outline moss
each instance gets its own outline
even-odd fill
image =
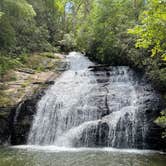
[[[165,131],[162,133],[162,137],[165,138],[166,138],[166,109],[161,112],[161,116],[156,119],[155,122],[157,124],[163,128],[164,128]]]
[[[4,83],[1,83],[0,86],[0,91],[5,90],[8,88],[8,85]],[[0,94],[1,96],[1,92]]]
[[[0,55],[1,56],[0,61],[0,79],[4,80],[5,81],[15,81],[17,78],[13,75],[11,74],[11,70],[13,70],[16,68],[28,68],[34,70],[38,72],[44,71],[49,69],[53,69],[51,68],[54,67],[55,63],[53,65],[53,62],[58,61],[60,61],[60,58],[53,53],[51,52],[43,52],[45,53],[27,54],[22,54],[18,57],[16,58],[14,57],[12,58],[5,55],[5,56]],[[51,63],[51,67],[50,65]]]
[[[10,112],[9,110],[9,112],[5,111],[0,111],[0,117],[8,117],[8,116]]]
[[[22,64],[26,64],[28,62],[29,56],[27,54],[24,54],[20,55],[18,59],[19,59],[19,60]]]
[[[23,89],[18,89],[17,94],[17,98],[19,98],[25,95],[25,91],[24,90],[26,86],[24,87],[21,88]]]
[[[59,57],[54,55],[54,53],[44,52],[46,53],[35,54],[28,56],[24,55],[21,59],[21,61],[23,64],[24,68],[29,68],[34,70],[38,72],[40,72],[45,71],[49,69],[50,71],[55,65],[54,61],[59,61],[60,59]]]
[[[27,92],[33,93],[33,94],[37,92],[39,88],[43,88],[44,85],[41,86],[37,85],[32,88],[31,88],[30,84],[34,82],[35,74],[35,73],[40,72],[50,71],[53,70],[58,67],[60,60],[60,58],[53,53],[40,53],[42,54],[37,54],[29,55],[25,54],[16,59],[19,61],[19,65],[17,67],[17,70],[20,69],[19,71],[24,72],[29,74],[29,76],[25,74],[20,74],[14,71],[16,68],[11,70],[8,70],[3,76],[3,82],[0,83],[0,107],[4,107],[13,105],[26,95]],[[34,72],[28,72],[32,70]],[[12,83],[10,87],[10,82]],[[15,88],[16,85],[16,90]]]
[[[9,106],[13,104],[13,100],[7,95],[3,92],[1,90],[0,93],[0,107],[4,107]]]
[[[54,53],[46,52],[42,53],[39,55],[52,59],[56,58],[55,57]]]
[[[14,81],[18,80],[17,79],[17,77],[13,70],[10,70],[8,71],[4,74],[2,78],[3,82]]]
[[[27,87],[29,84],[28,82],[24,82],[21,86],[23,88]]]
[[[166,127],[166,115],[161,115],[155,122],[159,125],[163,127]]]
[[[46,70],[45,66],[41,65],[38,66],[34,69],[38,72],[42,72]]]

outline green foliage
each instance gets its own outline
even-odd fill
[[[156,124],[157,123],[162,126],[165,127],[166,127],[166,110],[162,112],[160,117],[156,120]]]
[[[64,26],[66,18],[63,12],[65,12],[65,5],[67,1],[44,0],[14,0],[16,1],[10,0],[1,0],[0,3],[0,42],[1,48],[0,46],[0,51],[10,55],[13,54],[18,55],[18,54],[34,52],[47,52],[57,50],[53,48],[59,46],[59,41],[60,41],[65,37],[63,37],[66,32]],[[59,5],[64,7],[62,12],[59,8]],[[57,5],[58,2],[58,7]]]
[[[67,50],[73,46],[72,40],[63,34],[67,34],[66,29],[64,26],[66,20],[66,16],[64,15],[65,9],[65,5],[67,1],[44,0],[1,0],[0,3],[0,56],[1,54],[0,61],[0,74],[2,75],[8,70],[14,67],[17,60],[22,64],[26,63],[29,58],[30,53],[39,52],[48,52],[59,51],[60,46],[60,41],[67,42],[63,47],[68,47]],[[42,70],[41,67],[36,65],[35,69]],[[61,6],[63,7],[63,11],[58,8]],[[53,58],[51,54],[47,56],[49,56]]]
[[[26,0],[1,0],[1,10],[5,12],[8,15],[14,16],[18,18],[20,18],[25,17],[23,18],[28,19],[35,16],[36,14],[32,6],[29,3],[28,4]]]
[[[13,68],[15,68],[15,67],[20,65],[19,61],[16,59],[14,59],[10,57],[2,55],[0,55],[0,79],[1,79],[3,74],[7,72],[9,70]]]
[[[76,46],[76,42],[73,34],[64,34],[63,38],[64,39],[60,41],[60,43],[62,47],[63,51],[68,52],[73,50]]]
[[[8,51],[12,48],[10,47],[14,47],[16,42],[15,33],[15,32],[14,28],[13,28],[8,20],[8,19],[4,14],[1,18],[0,25],[0,45],[1,45],[0,49],[1,51],[4,50],[8,50]]]
[[[166,51],[165,53],[166,47],[165,39],[166,33],[166,2],[163,0],[151,0],[149,1],[145,11],[141,14],[140,19],[140,24],[136,26],[132,29],[129,29],[128,32],[137,36],[136,45],[136,47],[141,48],[146,48],[146,49],[150,48],[152,57],[156,55],[158,55],[165,59],[166,59]]]
[[[0,12],[0,20],[1,18],[2,17],[4,13],[2,12]]]
[[[54,53],[48,52],[43,52],[45,53],[42,53],[39,55],[52,59],[56,58],[55,57]]]
[[[161,115],[155,122],[160,126],[164,128],[165,128],[165,132],[163,134],[163,138],[166,138],[166,110],[164,110],[161,114]]]
[[[133,3],[132,3],[128,0],[122,0],[118,1],[114,0],[111,1],[107,0],[97,0],[99,1],[94,1],[92,4],[91,11],[89,15],[89,17],[87,17],[87,21],[84,21],[80,28],[78,29],[77,34],[77,41],[81,43],[80,48],[86,49],[90,55],[93,55],[93,58],[96,59],[101,62],[106,63],[119,64],[123,61],[124,62],[125,60],[124,51],[128,45],[130,41],[129,35],[127,33],[127,28],[133,25],[137,18],[133,15],[135,15],[135,8],[133,8]],[[139,13],[142,9],[142,5],[141,1],[138,1],[138,6],[140,6],[140,9],[136,11]],[[83,40],[82,38],[83,35]]]
[[[11,98],[1,91],[0,92],[0,106],[3,107],[7,106],[12,104],[12,102]],[[4,115],[3,114],[3,116],[4,116]]]

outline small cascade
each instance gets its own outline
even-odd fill
[[[146,140],[150,126],[152,120],[148,119],[146,115],[149,110],[152,112],[158,108],[159,103],[159,99],[151,86],[147,84],[144,80],[140,81],[135,72],[128,67],[124,66],[110,67],[105,68],[103,67],[93,68],[94,64],[91,62],[84,56],[79,53],[73,52],[68,55],[67,59],[70,65],[70,69],[62,74],[46,92],[46,93],[38,103],[37,110],[30,133],[29,132],[28,144],[33,145],[50,145],[70,147],[105,147],[128,148],[147,148],[148,146]]]
[[[17,121],[20,111],[21,108],[23,103],[19,103],[17,108],[16,109],[14,119],[14,124],[18,123],[17,122]]]

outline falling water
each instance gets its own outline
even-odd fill
[[[106,147],[129,148],[146,148],[146,139],[149,127],[149,120],[146,116],[146,111],[150,110],[152,105],[155,103],[153,110],[157,108],[158,99],[155,94],[151,86],[146,84],[144,81],[139,81],[135,73],[128,67],[123,66],[115,67],[109,67],[105,68],[100,67],[94,68],[94,64],[91,62],[84,56],[79,53],[73,52],[68,55],[67,59],[70,65],[70,69],[62,74],[46,92],[46,93],[38,103],[37,110],[29,136],[28,140],[28,144],[33,145],[50,145],[70,147]]]

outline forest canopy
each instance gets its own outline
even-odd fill
[[[72,50],[76,50],[84,52],[92,59],[101,63],[107,63],[111,65],[127,65],[144,70],[147,74],[149,79],[153,80],[157,86],[160,85],[159,89],[165,91],[166,87],[165,81],[166,81],[165,71],[166,47],[166,0],[34,0],[0,0],[0,56],[1,54],[0,71],[1,76],[7,70],[14,65],[16,61],[26,54],[30,55],[35,52],[57,52],[61,51],[68,52]],[[14,63],[7,63],[12,61],[13,58]]]
[[[76,50],[83,51],[93,59],[99,62],[104,63],[136,66],[143,69],[148,68],[149,72],[151,72],[151,68],[155,68],[154,73],[149,75],[157,81],[160,75],[156,74],[165,63],[166,55],[166,44],[165,40],[166,32],[166,0],[34,0],[0,0],[0,47],[1,61],[7,58],[14,58],[14,60],[24,54],[30,54],[34,52],[51,52]],[[4,64],[2,61],[0,73],[3,73]],[[165,75],[162,79],[161,84],[166,80]],[[161,73],[165,72],[164,68]],[[165,88],[164,84],[161,85]]]
[[[151,52],[151,56],[161,56],[161,58],[165,59],[165,36],[166,32],[165,28],[166,16],[166,4],[165,0],[34,0],[36,1],[28,0],[1,0],[0,5],[0,51],[8,55],[13,54],[17,55],[28,52],[45,51],[53,51],[55,48],[66,49],[66,51],[74,49],[82,50],[90,54],[95,54],[95,58],[104,61],[120,58],[124,59],[127,57],[121,57],[121,54],[125,54],[127,49],[134,43],[137,48],[142,48]]]

